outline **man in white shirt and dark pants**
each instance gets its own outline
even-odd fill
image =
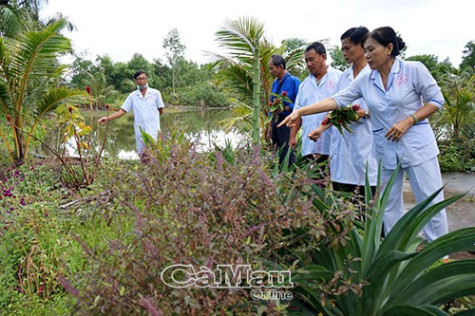
[[[98,121],[98,123],[103,124],[110,120],[118,118],[129,112],[134,112],[134,126],[137,151],[140,156],[143,156],[145,147],[144,141],[142,137],[141,130],[142,130],[157,140],[160,129],[160,117],[163,112],[164,105],[161,94],[158,90],[148,87],[147,80],[147,75],[145,71],[139,70],[134,74],[134,78],[137,84],[137,90],[131,93],[127,98],[121,108],[116,112],[109,116],[101,117]]]

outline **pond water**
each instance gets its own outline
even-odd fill
[[[218,123],[234,116],[230,110],[193,110],[184,112],[172,113],[167,113],[165,108],[165,111],[161,118],[161,126],[162,132],[168,131],[172,128],[176,130],[185,130],[185,137],[194,141],[198,141],[198,150],[203,151],[211,150],[216,145],[224,147],[226,143],[230,143],[234,147],[246,140],[245,130],[239,130],[239,126],[227,131],[223,125]],[[107,134],[107,143],[105,147],[104,155],[115,157],[122,159],[138,159],[134,135],[133,119],[133,115],[126,115],[118,119],[109,122]],[[77,156],[74,139],[70,139],[66,145],[66,149],[69,154],[73,156]],[[101,140],[105,132],[105,126],[99,126],[99,137]],[[82,114],[89,124],[89,113],[86,112]],[[94,121],[104,114],[96,113]]]

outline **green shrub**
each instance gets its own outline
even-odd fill
[[[470,139],[459,139],[443,141],[439,142],[438,147],[439,145],[440,154],[438,158],[439,159],[440,167],[442,172],[463,172],[467,171],[471,172],[475,171],[475,141],[473,137]]]
[[[209,153],[198,153],[192,144],[186,142],[182,133],[175,133],[168,139],[153,142],[148,161],[136,170],[118,172],[113,175],[110,188],[118,203],[131,212],[124,214],[134,221],[134,231],[120,239],[110,240],[109,250],[102,252],[93,252],[93,246],[83,242],[85,252],[90,255],[91,272],[79,276],[84,285],[82,289],[75,284],[75,280],[65,279],[63,284],[80,300],[80,308],[84,313],[131,314],[144,312],[170,314],[252,314],[262,310],[274,315],[285,309],[285,304],[254,301],[250,298],[249,289],[223,289],[194,287],[178,289],[167,287],[161,279],[161,271],[173,264],[190,264],[196,267],[214,268],[219,264],[248,264],[254,269],[270,270],[268,264],[279,249],[286,247],[294,237],[286,233],[292,229],[304,228],[309,229],[307,235],[317,240],[321,238],[340,240],[345,232],[343,222],[350,224],[354,215],[349,210],[330,207],[332,216],[323,216],[314,204],[331,205],[329,196],[319,195],[320,202],[311,203],[317,196],[301,194],[316,185],[302,170],[297,170],[294,177],[288,177],[282,174],[271,177],[271,171],[267,166],[273,157],[251,148],[242,148],[225,157],[218,150],[212,159],[208,159]],[[274,265],[273,269],[286,269],[290,268]]]
[[[191,89],[180,89],[179,93],[182,101],[182,104],[185,105],[213,107],[225,107],[231,105],[228,96],[227,96],[209,83],[208,82],[204,82],[195,86]]]
[[[385,204],[393,179],[391,179],[382,195],[371,203],[371,191],[366,191],[367,210],[363,233],[353,227],[346,239],[335,244],[324,240],[317,244],[304,243],[297,252],[301,260],[297,275],[294,279],[297,285],[295,289],[297,299],[291,308],[302,313],[332,315],[448,315],[438,307],[460,297],[475,294],[475,259],[454,261],[434,267],[436,262],[452,252],[470,249],[475,241],[475,227],[458,230],[443,236],[421,248],[422,239],[418,237],[418,233],[433,215],[463,196],[459,195],[428,207],[429,203],[435,198],[440,191],[436,192],[425,201],[415,206],[403,216],[384,239],[380,239]]]
[[[95,188],[91,186],[84,192],[73,191],[64,186],[61,181],[61,166],[52,161],[30,162],[8,165],[1,169],[0,192],[0,315],[69,315],[73,313],[76,299],[67,293],[59,282],[61,277],[73,278],[80,272],[87,272],[87,257],[75,236],[100,250],[107,246],[106,240],[120,238],[119,233],[126,234],[133,229],[121,216],[114,216],[116,212],[112,206],[101,216],[95,216],[99,206],[106,204],[108,199],[102,201],[103,195],[94,196],[96,190],[101,190],[98,183]],[[82,196],[78,194],[90,193],[92,197]]]

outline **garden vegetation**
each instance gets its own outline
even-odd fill
[[[266,40],[262,25],[254,19],[244,18],[228,22],[217,33],[217,39],[229,51],[213,64],[199,66],[183,58],[183,45],[176,30],[171,30],[164,42],[167,63],[157,60],[151,63],[137,53],[128,63],[115,63],[107,56],[98,56],[95,62],[79,57],[72,64],[73,76],[67,81],[63,78],[65,67],[58,62],[59,55],[71,52],[70,41],[60,33],[71,24],[62,17],[40,22],[34,1],[14,2],[1,8],[0,69],[0,154],[0,310],[2,314],[59,315],[217,315],[431,315],[470,314],[475,307],[475,258],[443,262],[442,257],[455,252],[473,250],[475,231],[473,227],[454,231],[427,245],[417,234],[434,214],[464,196],[458,195],[425,209],[435,195],[411,209],[385,238],[381,238],[382,218],[388,191],[364,192],[364,203],[347,194],[331,190],[327,182],[313,180],[319,167],[304,162],[298,156],[296,165],[279,167],[266,139],[267,103],[271,78],[266,67],[271,54],[284,54],[293,73],[305,76],[301,61],[303,42],[292,38],[276,48]],[[107,145],[108,125],[100,129],[93,126],[93,110],[113,111],[134,87],[129,79],[136,69],[148,70],[151,85],[163,91],[165,101],[173,105],[208,107],[232,106],[235,117],[226,123],[230,126],[240,119],[253,131],[251,139],[234,149],[230,145],[203,152],[185,137],[185,130],[165,128],[159,140],[154,141],[145,135],[149,146],[147,162],[120,160],[102,153]],[[447,104],[432,120],[441,150],[441,167],[448,171],[473,171],[474,43],[470,41],[465,48],[463,61],[458,69],[429,55],[411,56],[426,65],[440,84]],[[292,278],[284,281],[293,299],[253,299],[250,289],[201,287],[173,288],[164,283],[162,272],[174,263],[215,269],[218,264],[248,265],[255,271],[290,271]],[[73,139],[78,157],[72,157],[64,151],[64,142]],[[35,147],[44,147],[51,156],[47,159],[31,155]],[[52,129],[60,132],[56,145],[48,144],[47,138]],[[271,279],[263,278],[261,286],[271,285]],[[338,50],[333,50],[334,60],[338,63]]]

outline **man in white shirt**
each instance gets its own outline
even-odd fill
[[[323,44],[319,42],[314,42],[307,47],[304,54],[306,65],[310,73],[300,86],[294,106],[294,110],[307,106],[331,96],[339,90],[337,85],[341,72],[331,67],[326,64],[326,50]],[[291,147],[295,147],[297,143],[296,138],[296,134],[302,125],[302,155],[313,162],[315,158],[317,163],[325,162],[328,158],[330,153],[330,133],[325,134],[316,141],[310,140],[307,136],[310,132],[319,126],[327,113],[322,113],[305,116],[292,128],[289,143]]]
[[[129,112],[134,112],[134,125],[137,150],[139,155],[143,155],[143,153],[145,146],[141,133],[142,130],[151,136],[156,140],[158,137],[158,133],[160,130],[160,117],[163,112],[164,104],[160,93],[158,90],[148,87],[147,80],[147,75],[144,70],[139,70],[134,74],[134,78],[137,84],[137,90],[133,92],[129,95],[120,109],[111,115],[102,117],[98,120],[98,123],[103,124],[110,120],[118,118]]]

